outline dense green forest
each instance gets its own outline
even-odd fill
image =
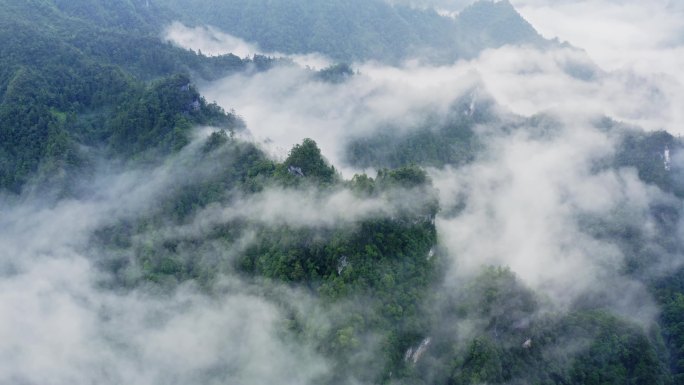
[[[345,146],[346,161],[357,167],[366,168],[377,166],[390,167],[399,167],[412,164],[424,166],[441,167],[447,165],[464,165],[475,159],[484,149],[481,139],[475,132],[476,126],[485,124],[499,126],[502,130],[520,126],[519,118],[509,121],[499,116],[495,111],[495,104],[491,98],[478,97],[476,90],[472,90],[451,105],[447,114],[426,113],[418,127],[383,127],[375,132],[351,138]]]
[[[237,117],[228,115],[215,105],[208,104],[191,84],[190,74],[210,79],[238,71],[266,69],[273,64],[271,59],[260,57],[245,61],[233,55],[209,58],[174,47],[159,40],[158,34],[167,14],[155,15],[140,2],[81,2],[23,1],[6,0],[0,10],[1,63],[0,84],[2,95],[0,107],[0,121],[3,128],[0,144],[0,186],[16,192],[34,175],[68,174],[89,162],[84,146],[109,149],[112,155],[130,155],[156,149],[166,151],[186,144],[191,126],[199,124],[218,124],[231,129],[236,127]]]
[[[186,22],[214,25],[229,33],[251,42],[256,42],[263,50],[297,54],[312,52],[322,53],[336,60],[347,61],[373,59],[392,63],[417,57],[434,62],[450,62],[457,58],[470,58],[487,48],[499,47],[508,44],[526,44],[540,46],[555,44],[542,38],[517,12],[508,1],[494,2],[485,0],[477,2],[462,12],[456,20],[441,16],[434,11],[391,5],[382,0],[353,0],[349,1],[325,0],[288,0],[266,1],[243,0],[214,3],[198,0],[162,0],[182,16]]]
[[[102,268],[114,272],[112,287],[133,287],[152,284],[170,290],[188,279],[198,283],[209,293],[222,274],[239,274],[248,279],[276,281],[302,288],[320,298],[330,312],[339,307],[347,309],[322,333],[302,314],[293,312],[286,328],[304,340],[312,337],[316,350],[336,364],[322,381],[326,383],[348,383],[352,369],[356,380],[371,383],[439,383],[458,384],[491,383],[560,384],[575,383],[598,384],[612,383],[661,384],[678,383],[681,293],[679,273],[652,282],[647,270],[657,262],[656,248],[672,248],[659,253],[670,254],[680,251],[678,242],[671,243],[680,211],[676,204],[651,208],[677,217],[662,217],[658,232],[664,238],[649,242],[621,218],[585,218],[586,225],[599,238],[612,239],[628,256],[630,275],[644,280],[664,307],[660,328],[648,329],[613,314],[601,300],[579,299],[570,311],[557,313],[540,312],[548,300],[526,287],[506,267],[490,267],[453,291],[434,291],[441,280],[443,267],[434,221],[440,207],[427,173],[415,166],[380,171],[374,178],[361,174],[344,181],[323,158],[315,143],[308,139],[293,148],[282,163],[273,162],[254,146],[230,139],[224,131],[217,131],[195,150],[198,157],[185,167],[208,169],[210,164],[221,163],[221,169],[210,177],[191,181],[174,189],[152,214],[132,221],[110,225],[97,231],[92,241],[103,253]],[[240,216],[218,223],[201,234],[169,238],[165,231],[170,221],[184,227],[206,214],[237,203],[246,196],[258,196],[273,189],[288,191],[287,199],[323,200],[347,192],[359,200],[379,198],[403,207],[400,215],[387,218],[373,217],[350,223],[271,224]],[[258,240],[234,255],[232,250],[248,232]],[[461,322],[475,322],[477,333],[464,335],[456,326]],[[578,344],[584,346],[575,352],[564,347]],[[351,306],[348,301],[362,301],[363,306]],[[413,202],[405,207],[408,193]],[[259,197],[249,204],[260,205]]]
[[[455,20],[437,15],[436,11],[394,6],[382,1],[317,1],[69,0],[0,0],[0,210],[11,214],[0,222],[0,245],[20,245],[0,254],[0,288],[9,290],[34,264],[53,271],[50,259],[68,251],[67,265],[78,265],[76,255],[86,256],[89,290],[105,294],[101,304],[74,293],[75,301],[95,314],[74,328],[92,330],[101,339],[71,344],[71,318],[64,316],[66,346],[89,347],[105,354],[76,363],[74,371],[51,379],[42,373],[0,373],[0,383],[87,383],[79,377],[98,359],[109,365],[121,354],[134,361],[126,370],[157,364],[157,351],[135,350],[121,335],[154,348],[162,337],[129,335],[127,315],[147,310],[130,305],[141,298],[163,304],[141,322],[156,331],[172,324],[164,315],[191,312],[193,298],[183,290],[194,290],[212,310],[235,290],[246,298],[260,298],[275,309],[275,332],[255,338],[261,346],[277,339],[293,353],[303,345],[327,364],[314,378],[291,383],[334,384],[495,384],[684,385],[684,272],[679,261],[684,250],[681,238],[683,183],[680,161],[684,143],[665,131],[649,132],[604,117],[591,127],[611,140],[615,150],[591,164],[589,177],[625,171],[655,197],[642,198],[641,212],[626,204],[608,212],[571,211],[583,235],[622,256],[620,268],[609,276],[626,280],[658,308],[650,323],[614,310],[616,294],[590,290],[559,309],[548,295],[529,286],[507,266],[483,265],[475,275],[452,276],[454,259],[445,245],[439,223],[468,214],[469,201],[441,203],[434,170],[459,169],[492,157],[489,140],[523,133],[537,143],[552,144],[563,124],[546,113],[524,118],[506,112],[492,99],[472,90],[453,103],[446,114],[426,113],[416,127],[385,126],[351,137],[343,148],[347,165],[331,165],[315,140],[300,137],[282,160],[270,155],[262,146],[239,136],[250,128],[239,115],[203,98],[196,84],[235,74],[247,77],[293,62],[267,57],[207,56],[162,42],[162,30],[173,20],[213,25],[260,44],[263,49],[291,53],[319,52],[341,61],[372,59],[395,62],[414,55],[441,61],[471,57],[486,48],[521,42],[544,47],[548,45],[508,2],[480,1],[463,10]],[[198,383],[234,383],[242,368],[265,358],[256,354],[214,365],[198,365],[187,376]],[[50,234],[75,226],[85,228],[72,239],[59,233],[56,244],[44,244],[38,231],[43,222],[30,216],[40,210],[59,216]],[[311,74],[310,80],[341,87],[356,74],[350,65],[338,64]],[[167,368],[205,351],[187,342],[190,334],[202,332],[196,318],[184,332],[169,338],[189,345]],[[75,275],[52,287],[37,279],[38,296],[64,289],[78,293],[69,283]],[[100,220],[88,222],[99,198],[113,206]],[[94,369],[96,379],[105,384],[118,382],[113,369]],[[238,349],[240,344],[214,335],[210,339],[224,350]],[[160,376],[140,379],[143,383],[177,383],[183,379]],[[346,166],[374,171],[345,176],[339,170]],[[62,336],[62,330],[48,330],[34,342]],[[0,349],[0,357],[15,357],[16,344]],[[21,335],[0,323],[0,336]],[[55,300],[35,308],[57,309],[64,304]],[[21,317],[28,306],[11,308]],[[269,373],[268,362],[254,371]],[[19,233],[28,233],[28,238],[8,239]],[[233,333],[249,335],[244,325]],[[30,320],[35,329],[45,320]]]

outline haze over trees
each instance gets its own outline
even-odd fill
[[[666,131],[648,131],[603,115],[574,120],[554,111],[525,116],[511,112],[480,81],[439,106],[384,115],[373,111],[393,108],[373,96],[405,81],[400,72],[444,70],[433,65],[475,58],[485,50],[520,45],[539,51],[572,48],[544,38],[506,1],[477,1],[450,18],[430,9],[376,0],[253,0],[0,0],[0,281],[0,384],[163,384],[274,383],[301,384],[684,384],[684,269],[682,263],[682,141]],[[289,117],[307,133],[282,152],[256,134],[286,130],[287,125],[253,124],[230,106],[205,99],[203,91],[219,84],[238,88],[257,106],[259,91],[304,104]],[[210,57],[163,40],[165,27],[177,20],[193,25],[211,25],[283,57],[223,55]],[[335,131],[342,115],[368,130],[347,126],[334,154],[326,153],[316,139]],[[350,101],[365,84],[377,81],[356,68],[368,59],[386,75],[378,88],[368,88],[360,105]],[[336,63],[320,70],[300,66],[287,54],[325,54]],[[567,67],[567,77],[592,82],[590,67]],[[305,92],[302,98],[282,76],[296,76]],[[412,58],[432,64],[425,68],[399,65]],[[322,92],[339,96],[306,105]]]
[[[509,44],[526,44],[538,46],[547,46],[555,43],[545,40],[522,18],[508,1],[495,2],[481,1],[468,7],[454,19],[442,16],[430,9],[421,9],[404,6],[394,6],[383,0],[354,0],[345,2],[324,0],[305,1],[301,0],[256,1],[246,0],[223,2],[208,2],[197,0],[163,0],[165,4],[182,16],[187,22],[213,25],[231,34],[256,43],[266,51],[296,54],[319,52],[339,61],[366,60],[372,59],[385,62],[396,63],[409,58],[420,57],[424,60],[446,63],[459,58],[469,58],[488,48],[494,48]]]

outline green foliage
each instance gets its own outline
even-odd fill
[[[189,128],[197,124],[212,124],[231,130],[243,126],[238,117],[204,101],[192,87],[181,91],[190,81],[186,74],[192,72],[209,79],[250,68],[266,69],[274,62],[261,56],[247,61],[232,55],[210,58],[172,46],[159,40],[160,28],[173,18],[171,13],[155,5],[149,8],[142,1],[132,0],[103,1],[21,0],[5,0],[0,8],[0,109],[0,188],[19,192],[26,183],[36,178],[43,180],[58,175],[71,176],[89,163],[84,146],[114,150],[104,155],[129,157],[144,152],[164,153],[177,150],[187,144]],[[65,189],[70,184],[64,180]]]
[[[185,17],[188,22],[197,22],[216,26],[231,34],[258,43],[264,50],[297,54],[319,52],[340,61],[375,60],[397,63],[407,58],[418,57],[439,62],[453,62],[455,58],[473,57],[482,50],[507,44],[549,45],[507,2],[495,3],[483,1],[455,19],[438,15],[435,11],[391,5],[383,0],[242,0],[220,1],[188,0],[163,0],[166,4]]]
[[[652,270],[666,258],[682,253],[678,235],[682,202],[670,196],[649,207],[654,235],[643,234],[637,213],[619,207],[609,218],[580,217],[583,231],[620,249],[627,261],[623,273],[648,284],[662,308],[658,330],[645,330],[608,312],[599,300],[582,299],[561,315],[542,311],[544,303],[507,268],[493,267],[452,291],[431,292],[440,283],[441,265],[435,219],[439,204],[427,173],[418,166],[462,165],[472,160],[484,146],[473,130],[476,124],[493,122],[487,104],[471,108],[472,98],[459,102],[445,119],[430,116],[423,125],[398,136],[392,128],[352,141],[347,154],[354,166],[381,168],[374,179],[362,173],[345,182],[323,156],[311,138],[295,146],[282,164],[272,161],[254,145],[234,140],[230,134],[244,125],[239,117],[205,101],[191,83],[189,73],[209,79],[250,68],[267,69],[276,62],[260,55],[246,61],[232,55],[210,58],[159,41],[159,28],[176,16],[153,1],[151,7],[137,0],[4,0],[0,12],[0,187],[18,192],[36,176],[69,186],[69,176],[88,166],[90,152],[131,160],[155,158],[167,161],[190,141],[189,133],[194,124],[219,127],[201,145],[188,147],[176,170],[180,176],[149,210],[96,231],[90,245],[102,251],[96,263],[112,276],[111,286],[119,290],[144,286],[170,290],[189,280],[210,293],[221,273],[238,273],[244,280],[293,286],[314,296],[335,316],[311,341],[317,351],[333,363],[327,383],[343,382],[351,372],[362,383],[521,384],[683,384],[684,376],[684,273],[680,270],[661,280]],[[425,48],[448,47],[439,58],[471,55],[484,47],[519,41],[544,44],[505,2],[475,4],[452,21],[430,12],[390,6],[383,2],[354,0],[349,2],[237,0],[214,4],[189,0],[167,0],[206,21],[214,21],[230,32],[259,41],[265,48],[297,53],[317,50],[342,59],[369,58],[398,61]],[[283,226],[240,218],[210,223],[198,233],[180,230],[195,228],[197,217],[249,200],[267,188],[284,189],[323,198],[340,191],[395,207],[391,215],[369,215],[346,224]],[[682,144],[669,134],[626,131],[618,135],[621,147],[608,167],[635,167],[641,180],[683,197],[678,165],[665,168],[664,148],[675,158]],[[314,75],[323,81],[342,82],[354,74],[350,66],[337,64]],[[294,314],[285,326],[307,339],[307,323]],[[429,335],[431,343],[419,359],[407,358]],[[459,35],[475,36],[464,41]]]
[[[279,166],[276,172],[279,178],[287,185],[299,185],[303,179],[321,185],[330,185],[339,180],[339,177],[334,167],[328,164],[314,140],[306,138],[301,144],[295,145],[284,162]]]
[[[186,145],[189,141],[188,134],[193,125],[216,125],[231,129],[237,128],[231,125],[238,121],[235,117],[226,115],[220,107],[208,104],[191,85],[189,77],[177,75],[154,83],[151,87],[141,92],[132,94],[118,107],[115,115],[106,131],[112,135],[107,139],[115,152],[120,154],[131,155],[143,152],[150,149],[156,149],[167,153],[178,150]]]
[[[247,250],[240,264],[243,271],[265,277],[306,285],[317,293],[332,307],[342,305],[350,298],[363,298],[363,306],[355,307],[346,315],[336,320],[333,332],[319,347],[324,353],[339,362],[345,362],[343,372],[363,363],[354,361],[356,355],[369,349],[363,342],[367,334],[372,333],[382,340],[382,354],[376,358],[377,367],[366,380],[372,380],[402,366],[404,341],[427,329],[426,321],[421,315],[421,306],[428,297],[428,287],[434,279],[434,263],[426,257],[436,241],[436,231],[429,221],[413,224],[385,219],[365,220],[354,229],[340,228],[328,230],[279,228],[266,230],[259,233],[260,242]]]
[[[316,77],[321,80],[327,82],[336,84],[345,82],[351,77],[355,75],[355,73],[349,64],[342,63],[340,64],[335,64],[321,70],[316,73]]]
[[[465,164],[473,160],[483,146],[473,130],[476,124],[494,123],[489,103],[477,104],[477,110],[471,113],[470,101],[464,101],[453,104],[450,112],[444,117],[439,117],[432,114],[425,116],[418,127],[390,127],[382,128],[370,135],[353,138],[346,145],[345,152],[347,161],[354,166],[362,168],[377,167],[386,167],[395,168],[412,164],[424,166],[442,167],[447,164],[457,166]]]
[[[598,313],[580,314],[569,317],[564,327],[578,327],[582,328],[581,332],[589,332],[594,335],[594,339],[590,347],[577,357],[570,372],[571,383],[581,383],[590,385],[607,384],[665,384],[669,380],[666,372],[659,361],[654,345],[637,327],[626,324],[609,315]]]
[[[559,314],[541,311],[544,303],[520,283],[507,268],[490,267],[441,300],[431,334],[433,342],[425,356],[405,375],[409,378],[432,378],[431,383],[468,384],[478,383],[497,384],[647,384],[668,384],[669,376],[659,357],[659,343],[640,327],[601,310],[586,310],[576,307]]]
[[[662,308],[662,312],[660,316],[660,323],[662,330],[663,339],[669,350],[669,367],[673,377],[673,384],[679,385],[684,383],[684,273],[684,269],[680,268],[668,276],[653,283],[653,291],[658,301]]]
[[[422,169],[414,165],[404,167],[393,170],[384,169],[378,171],[378,175],[376,179],[377,183],[385,188],[398,186],[396,187],[412,188],[421,186],[430,182],[427,173]]]
[[[225,130],[218,131],[212,132],[207,140],[203,146],[203,152],[208,153],[219,148],[225,144],[229,141],[229,137]]]
[[[332,310],[356,298],[363,300],[363,305],[350,307],[347,313],[337,318],[316,344],[320,352],[338,363],[333,377],[360,366],[368,369],[357,374],[366,381],[375,381],[402,367],[404,347],[428,328],[427,320],[422,316],[422,305],[429,297],[429,285],[436,279],[435,262],[431,252],[436,242],[434,193],[425,172],[415,167],[397,170],[384,170],[374,179],[361,175],[350,181],[341,181],[323,159],[315,142],[309,139],[294,147],[288,160],[281,164],[272,163],[254,146],[232,140],[224,133],[219,132],[210,136],[184,166],[193,170],[192,177],[173,187],[154,211],[132,222],[101,229],[96,238],[100,249],[112,251],[103,264],[119,280],[115,285],[133,286],[152,283],[169,289],[184,281],[193,280],[209,291],[220,273],[237,271],[247,278],[273,280],[304,288]],[[210,227],[200,236],[169,237],[158,231],[171,223],[181,225],[191,223],[201,210],[228,205],[239,197],[250,196],[264,188],[283,188],[283,167],[300,164],[312,184],[297,184],[287,188],[304,191],[314,189],[324,198],[340,189],[349,189],[361,199],[376,199],[383,197],[399,207],[404,195],[391,193],[395,191],[415,192],[414,199],[425,200],[425,205],[415,204],[418,209],[401,213],[395,217],[373,216],[350,223],[321,226],[287,226],[234,219]],[[370,366],[361,356],[368,349],[370,335],[382,351]],[[228,252],[242,242],[247,234],[250,240],[236,256]],[[301,327],[301,321],[294,319],[292,328]]]
[[[465,356],[462,361],[457,363],[459,367],[450,380],[454,384],[500,383],[504,382],[502,362],[499,356],[499,350],[495,344],[490,338],[485,336],[473,340],[468,347]]]

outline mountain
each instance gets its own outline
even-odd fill
[[[218,1],[184,0],[160,0],[183,16],[183,20],[190,23],[208,24],[248,41],[258,43],[263,50],[291,54],[318,52],[340,61],[377,60],[389,63],[396,63],[406,59],[415,58],[437,62],[451,62],[459,58],[469,58],[488,48],[495,48],[507,44],[525,44],[544,47],[553,43],[544,39],[520,15],[508,1],[481,0],[467,8],[455,18],[441,16],[433,10],[413,8],[399,5],[394,6],[383,0],[274,0],[240,0]]]
[[[446,109],[427,107],[408,119],[350,137],[341,146],[350,165],[374,171],[344,177],[312,138],[302,138],[279,160],[242,134],[246,124],[239,116],[205,100],[195,84],[233,74],[231,87],[247,87],[271,74],[293,76],[312,92],[335,92],[353,85],[356,74],[350,65],[339,64],[318,72],[295,67],[290,61],[257,56],[246,60],[233,55],[209,57],[164,43],[159,35],[172,20],[212,24],[270,50],[291,53],[321,52],[342,61],[374,59],[392,64],[417,55],[438,62],[471,57],[486,48],[510,44],[548,45],[507,1],[478,1],[452,19],[433,12],[376,1],[270,0],[0,0],[0,333],[0,384],[334,384],[531,384],[535,385],[598,384],[679,385],[684,379],[684,279],[682,141],[666,132],[648,132],[605,118],[570,126],[550,115],[518,116],[506,111],[477,84]],[[309,130],[325,130],[327,121],[341,114],[310,108],[319,119]],[[343,93],[326,107],[336,110],[355,93]],[[592,81],[580,67],[576,77]]]
[[[85,148],[109,148],[117,155],[117,149],[151,150],[153,146],[164,152],[184,142],[191,124],[231,121],[217,106],[209,106],[192,87],[183,88],[191,83],[190,74],[210,78],[261,66],[268,66],[268,60],[244,60],[232,55],[209,58],[163,43],[158,37],[161,26],[167,22],[166,13],[139,1],[95,1],[3,0],[0,14],[0,99],[0,187],[17,192],[35,175],[69,175],[89,162]],[[154,102],[154,107],[135,105],[138,100],[145,103]],[[148,137],[145,147],[135,145],[143,137]],[[188,108],[192,103],[200,103],[197,109]]]
[[[356,167],[363,169],[375,167],[399,167],[413,164],[425,167],[463,166],[473,161],[482,150],[485,139],[476,134],[476,126],[481,125],[488,125],[502,130],[506,127],[520,126],[522,119],[506,112],[484,90],[484,85],[478,85],[465,92],[459,99],[453,102],[445,115],[430,113],[424,115],[417,127],[403,127],[389,126],[383,127],[370,134],[361,134],[349,139],[345,146],[346,161]]]
[[[484,49],[500,47],[506,45],[526,45],[540,47],[551,46],[557,43],[546,40],[517,12],[509,0],[490,1],[486,0],[480,0],[463,9],[456,17],[457,33],[461,38],[459,39],[460,47],[459,51],[467,57],[475,56]]]
[[[270,65],[267,59],[244,60],[232,55],[208,58],[161,42],[159,37],[165,26],[175,19],[186,17],[205,23],[214,23],[237,35],[259,42],[264,48],[285,52],[322,52],[340,60],[370,59],[397,61],[414,55],[451,60],[454,56],[474,54],[483,47],[525,41],[543,44],[542,40],[507,3],[481,2],[467,9],[461,21],[442,17],[433,12],[403,7],[393,7],[382,1],[330,2],[256,2],[232,1],[213,4],[208,2],[127,0],[108,1],[90,0],[65,1],[59,0],[5,0],[0,14],[0,36],[3,40],[2,53],[0,120],[4,126],[0,148],[0,186],[17,191],[37,173],[44,175],[55,174],[55,170],[77,169],[89,162],[82,147],[106,147],[112,150],[146,148],[135,144],[137,135],[154,137],[163,124],[171,132],[185,132],[185,120],[192,124],[217,120],[213,118],[196,119],[190,114],[161,122],[151,117],[139,117],[135,120],[144,124],[134,129],[116,126],[126,123],[111,108],[148,91],[149,81],[184,73],[185,80],[171,80],[176,83],[190,80],[187,75],[208,79],[254,67],[263,69]],[[496,41],[491,38],[496,29],[519,25],[520,34],[509,34],[509,41]],[[159,140],[159,148],[173,148],[186,139]],[[187,104],[196,100],[204,103],[194,90]],[[159,85],[151,88],[169,90],[173,88]],[[124,132],[130,143],[122,142],[123,135],[117,131]],[[182,115],[184,108],[174,107],[176,112]],[[32,106],[31,114],[23,110],[28,105]],[[485,26],[480,19],[489,21]]]

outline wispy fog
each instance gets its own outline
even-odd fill
[[[636,76],[654,84],[667,98],[670,102],[659,107],[671,115],[671,124],[664,127],[672,132],[681,133],[683,119],[681,106],[684,102],[684,76],[681,69],[684,65],[684,2],[668,0],[641,1],[633,0],[622,1],[606,0],[591,1],[569,0],[559,1],[549,0],[516,0],[512,2],[526,18],[546,37],[557,37],[585,50],[591,58],[604,69],[624,74],[623,76]],[[657,94],[645,100],[658,99]]]
[[[557,37],[587,51],[594,60],[605,69],[610,70],[635,67],[641,70],[653,73],[660,71],[675,63],[656,59],[682,48],[684,32],[684,7],[680,1],[656,0],[646,2],[631,0],[620,1],[610,0],[587,1],[573,0],[514,0],[513,3],[525,18],[529,21],[546,37]],[[664,72],[674,74],[670,70]]]
[[[281,294],[278,304],[262,295],[265,285],[256,286],[235,276],[224,275],[216,285],[214,296],[203,292],[190,283],[163,294],[143,288],[114,290],[106,284],[110,279],[100,265],[108,251],[91,246],[91,238],[97,228],[151,214],[169,190],[192,181],[197,175],[186,168],[198,146],[192,146],[160,167],[110,173],[102,169],[90,187],[89,198],[63,200],[53,204],[31,199],[2,208],[0,244],[0,314],[0,337],[3,341],[0,351],[0,383],[25,384],[41,383],[58,384],[177,384],[198,383],[215,384],[235,381],[245,384],[283,383],[304,385],[326,372],[326,362],[308,346],[290,341],[283,323],[284,315],[281,303],[293,303],[295,307],[301,307],[311,300],[284,287],[277,289]]]
[[[436,10],[442,14],[456,14],[464,7],[473,3],[473,0],[385,0],[390,4],[406,6],[424,9],[428,9],[431,8]]]
[[[621,287],[620,296],[606,301],[616,312],[648,324],[657,312],[641,284],[620,275],[625,259],[616,245],[596,238],[583,227],[583,218],[609,216],[618,212],[639,225],[646,236],[654,231],[649,205],[669,198],[656,187],[642,183],[633,169],[597,171],[596,165],[609,161],[617,146],[616,137],[594,127],[595,118],[607,116],[648,129],[680,133],[684,123],[679,105],[680,85],[656,69],[641,71],[639,67],[603,68],[593,60],[592,54],[571,47],[542,51],[533,48],[509,46],[483,52],[477,59],[436,67],[408,62],[398,68],[371,63],[354,63],[360,74],[339,85],[318,81],[311,73],[295,67],[279,68],[256,75],[237,75],[203,86],[202,93],[227,108],[235,108],[245,119],[251,135],[280,157],[304,136],[316,139],[329,159],[349,174],[357,170],[345,168],[344,146],[349,139],[359,135],[370,135],[376,130],[391,126],[397,135],[416,128],[429,113],[444,116],[455,102],[476,92],[492,96],[501,107],[499,116],[548,114],[558,119],[558,131],[551,136],[539,135],[535,128],[525,127],[511,133],[498,133],[495,127],[478,126],[478,132],[492,135],[484,153],[468,167],[430,170],[432,178],[439,189],[444,212],[437,221],[440,238],[453,262],[451,276],[454,283],[488,265],[507,265],[531,287],[551,299],[561,309],[569,306],[579,297],[590,292],[606,294],[610,288]],[[522,8],[527,12],[544,10],[544,4],[529,2]],[[455,216],[445,214],[460,204],[465,208]],[[609,12],[610,4],[605,5],[600,12]]]
[[[248,57],[253,55],[262,53],[256,45],[248,43],[241,39],[222,32],[212,27],[188,27],[179,22],[175,22],[166,28],[165,33],[165,38],[181,47],[194,49],[208,56],[217,56],[231,53],[240,57]]]
[[[343,146],[347,138],[363,133],[367,134],[384,125],[407,128],[418,126],[427,113],[445,114],[450,106],[467,92],[478,89],[484,94],[490,94],[502,106],[514,113],[527,116],[545,112],[572,117],[608,116],[652,130],[665,130],[677,134],[684,125],[684,115],[678,107],[678,94],[672,90],[672,83],[662,76],[643,77],[631,72],[606,72],[594,65],[584,53],[568,48],[545,52],[523,47],[506,47],[499,49],[486,51],[473,61],[465,61],[442,67],[419,66],[409,63],[402,67],[387,67],[372,63],[359,63],[354,66],[360,73],[341,85],[315,81],[307,71],[296,68],[278,68],[253,76],[237,75],[203,86],[202,91],[209,100],[215,100],[227,108],[234,108],[246,121],[252,135],[260,142],[267,142],[281,155],[303,137],[312,137],[320,144],[326,156],[336,165],[344,166]]]
[[[445,264],[444,281],[438,288],[446,297],[488,265],[507,266],[548,305],[547,311],[565,312],[581,297],[591,296],[616,314],[648,326],[659,312],[641,282],[623,273],[626,256],[616,243],[597,236],[587,224],[605,218],[634,225],[646,244],[655,243],[659,229],[650,207],[662,203],[681,208],[680,200],[640,180],[634,168],[614,168],[610,164],[620,137],[594,123],[603,115],[652,131],[665,129],[674,134],[684,133],[684,9],[677,1],[644,1],[514,0],[524,16],[546,36],[557,36],[586,51],[564,47],[547,50],[511,46],[485,51],[475,59],[442,66],[421,65],[416,59],[395,68],[371,62],[352,64],[356,74],[339,83],[323,81],[309,66],[320,69],[331,63],[318,54],[290,57],[301,66],[277,66],[269,71],[236,75],[200,85],[202,95],[244,118],[247,130],[236,137],[257,143],[279,161],[303,138],[314,138],[329,161],[347,178],[358,172],[345,156],[349,140],[390,128],[396,136],[422,128],[427,117],[446,119],[457,100],[471,100],[470,111],[480,108],[480,99],[492,98],[496,104],[490,112],[502,121],[525,122],[513,127],[480,124],[471,128],[488,142],[466,166],[429,168],[428,172],[439,193],[441,211],[435,222]],[[325,308],[311,292],[272,282],[255,282],[229,270],[221,273],[210,292],[195,282],[185,282],[166,293],[147,285],[113,289],[108,285],[114,279],[99,266],[114,252],[93,247],[93,234],[100,229],[153,214],[171,191],[216,173],[227,164],[198,163],[202,137],[158,166],[98,171],[81,196],[48,202],[28,196],[0,205],[0,384],[317,384],[333,365],[316,350],[316,336],[295,336],[285,323],[290,311],[325,331],[330,319],[344,312],[343,307]],[[325,229],[348,226],[369,218],[389,218],[425,203],[425,190],[395,190],[364,199],[346,190],[269,188],[204,207],[183,224],[160,224],[133,240],[144,245],[148,238],[204,237],[217,226],[239,221],[245,223],[240,239],[219,252],[240,254],[252,240],[249,226]],[[211,56],[231,53],[244,57],[261,52],[257,46],[209,27],[190,28],[176,22],[166,30],[165,39]],[[118,257],[131,263],[130,275],[140,274],[133,251],[119,251]],[[535,125],[528,118],[540,113],[554,122],[553,130]],[[682,255],[666,255],[660,263],[669,268],[683,264]],[[447,2],[407,2],[416,6],[448,7]],[[466,4],[450,2],[452,12]]]
[[[287,57],[296,63],[302,66],[307,66],[315,68],[321,68],[331,65],[331,60],[324,55],[316,53],[294,55],[290,55],[262,50],[256,43],[251,43],[239,38],[223,32],[211,26],[205,26],[189,27],[179,22],[174,22],[165,29],[163,35],[164,40],[169,41],[183,48],[199,51],[203,54],[209,56],[216,56],[228,54],[233,54],[242,58],[257,55],[262,55],[274,57]]]
[[[668,199],[658,188],[643,184],[632,169],[596,171],[595,165],[613,156],[614,143],[611,138],[579,120],[569,124],[557,136],[541,137],[519,132],[496,139],[491,143],[488,155],[472,165],[458,169],[433,170],[433,174],[444,208],[463,206],[462,212],[452,216],[448,214],[440,217],[437,223],[441,238],[454,261],[451,274],[453,283],[478,272],[482,265],[508,266],[532,288],[548,297],[556,310],[567,308],[580,296],[587,293],[613,293],[607,304],[623,316],[648,323],[657,312],[640,283],[624,278],[622,270],[626,260],[612,240],[597,239],[586,226],[586,218],[616,218],[623,223],[637,224],[647,243],[654,236],[655,227],[648,208],[651,203]]]
[[[332,364],[320,354],[320,337],[328,332],[331,322],[345,319],[345,309],[353,305],[339,302],[332,308],[320,302],[312,292],[281,283],[246,278],[231,267],[219,270],[217,264],[210,290],[196,282],[124,284],[141,277],[142,266],[135,249],[161,241],[190,238],[201,240],[205,246],[183,251],[182,258],[198,261],[222,258],[224,266],[232,266],[248,246],[259,240],[254,237],[254,228],[345,229],[369,218],[390,218],[417,210],[433,197],[419,189],[389,189],[373,198],[365,199],[344,189],[317,190],[313,188],[289,189],[271,186],[261,192],[215,203],[200,210],[182,224],[163,222],[135,235],[131,244],[121,249],[99,242],[96,235],[101,229],[153,218],[163,207],[163,202],[180,189],[212,177],[232,163],[225,148],[215,151],[225,154],[218,165],[201,151],[206,136],[198,134],[193,144],[156,166],[99,168],[95,178],[76,188],[81,196],[47,202],[43,198],[26,197],[16,202],[3,204],[0,222],[0,304],[0,337],[4,341],[0,350],[0,383],[101,384],[222,384],[230,381],[242,384],[310,384],[329,376]],[[218,226],[234,226],[239,235],[233,243],[211,240]],[[367,340],[358,354],[374,354],[376,347]],[[290,324],[295,316],[305,331],[295,335]],[[127,266],[117,277],[108,267],[112,263]],[[355,372],[345,376],[353,382]]]

